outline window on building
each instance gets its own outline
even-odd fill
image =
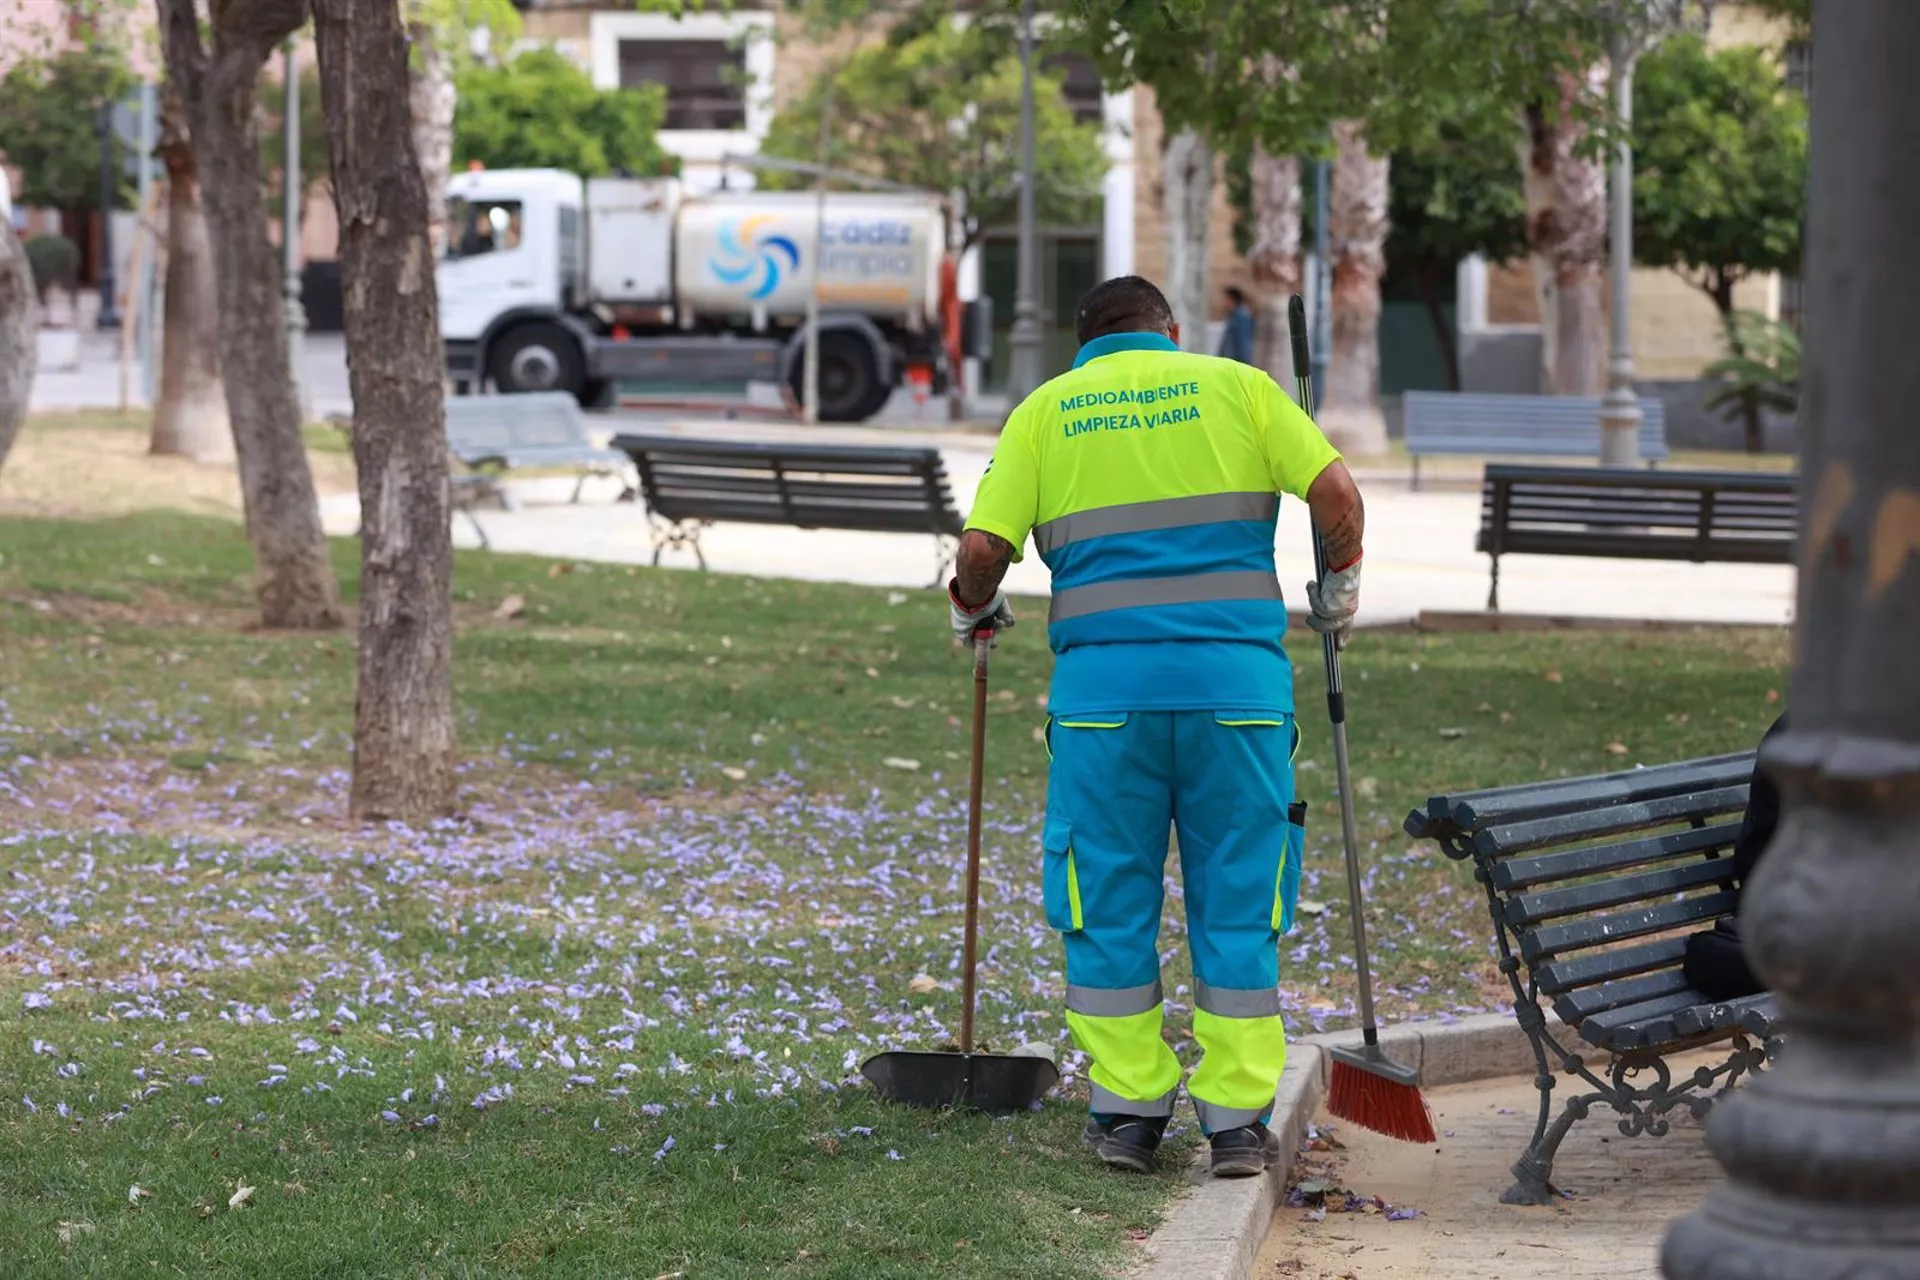
[[[622,40],[619,44],[619,75],[622,88],[652,84],[664,86],[667,97],[664,130],[735,130],[745,128],[747,75],[744,49],[734,41],[697,40]]]
[[[1809,42],[1796,40],[1787,44],[1785,51],[1785,83],[1789,89],[1800,94],[1804,98],[1810,96],[1812,68],[1811,61],[1811,48]]]
[[[1040,64],[1050,74],[1060,79],[1064,96],[1078,124],[1098,124],[1102,121],[1104,88],[1099,73],[1089,57],[1081,52],[1062,52],[1044,56]]]

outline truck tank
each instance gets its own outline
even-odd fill
[[[679,307],[705,319],[749,315],[762,308],[770,320],[796,322],[805,316],[816,263],[820,264],[820,302],[823,309],[856,311],[915,330],[939,323],[941,261],[947,249],[942,205],[930,197],[853,193],[828,195],[824,222],[816,217],[817,197],[810,192],[717,195],[686,200],[680,207],[675,233],[674,286]]]

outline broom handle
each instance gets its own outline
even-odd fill
[[[1322,635],[1329,715],[1334,749],[1350,907],[1352,912],[1359,1005],[1365,1045],[1377,1047],[1378,1035],[1373,1003],[1352,792],[1344,694],[1338,648],[1333,635]],[[1296,294],[1289,301],[1289,324],[1297,395],[1301,407],[1311,419],[1315,411],[1311,381],[1304,301]],[[1324,580],[1328,568],[1324,541],[1316,527],[1312,536],[1316,580]]]
[[[994,631],[989,627],[975,632],[974,643],[972,739],[968,799],[966,898],[963,962],[963,1004],[960,1043],[961,1054],[972,1054],[976,992],[976,965],[984,761],[988,691],[988,659]]]

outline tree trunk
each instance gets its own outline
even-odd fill
[[[1190,129],[1166,135],[1162,153],[1162,192],[1167,268],[1166,290],[1181,331],[1181,346],[1188,351],[1205,351],[1208,312],[1209,242],[1214,171],[1213,152],[1198,132]]]
[[[25,419],[38,360],[37,341],[39,317],[31,270],[22,243],[8,219],[0,216],[0,467],[4,463]]]
[[[161,373],[149,448],[151,454],[185,456],[208,462],[230,461],[236,456],[220,367],[217,286],[213,254],[203,211],[184,107],[171,90],[164,95],[158,153],[166,168],[168,185],[166,259]]]
[[[406,31],[412,47],[409,65],[409,95],[411,130],[426,191],[430,240],[437,253],[445,235],[446,193],[452,162],[456,90],[451,56],[428,22],[417,21],[409,23]]]
[[[1587,131],[1571,113],[1581,84],[1572,76],[1564,77],[1558,107],[1535,104],[1525,110],[1526,133],[1521,143],[1527,237],[1542,325],[1542,392],[1550,394],[1586,396],[1603,395],[1607,337],[1601,293],[1606,249],[1606,191],[1604,171],[1598,157],[1579,154]],[[1604,67],[1588,70],[1586,90],[1598,93],[1605,77]]]
[[[1736,281],[1734,272],[1722,267],[1714,270],[1707,290],[1718,312],[1730,353],[1735,356],[1744,356],[1746,352],[1740,331],[1734,322],[1734,288]],[[1746,452],[1756,455],[1765,451],[1765,436],[1759,397],[1755,392],[1741,397],[1741,412]]]
[[[451,686],[451,583],[450,502],[434,257],[428,231],[428,195],[411,135],[407,43],[394,0],[315,0],[314,15],[341,244],[345,332],[355,413],[352,437],[362,514],[362,572],[351,814],[360,819],[424,818],[450,811],[454,796],[454,733]]]
[[[1250,162],[1250,176],[1253,243],[1246,257],[1253,282],[1260,294],[1256,332],[1255,362],[1291,394],[1295,387],[1287,315],[1289,298],[1300,291],[1302,272],[1300,254],[1302,196],[1298,156],[1271,156],[1263,149],[1255,148]]]
[[[1414,271],[1416,283],[1442,355],[1447,377],[1447,389],[1458,392],[1462,382],[1455,335],[1446,318],[1434,269],[1430,266],[1421,266]]]
[[[1343,120],[1332,127],[1337,150],[1333,163],[1329,202],[1329,256],[1332,269],[1332,338],[1323,403],[1319,406],[1319,425],[1341,452],[1354,457],[1380,456],[1388,450],[1388,435],[1379,402],[1379,358],[1380,282],[1385,270],[1385,245],[1389,227],[1389,161],[1369,154],[1361,122]]]
[[[269,237],[255,108],[258,78],[269,53],[298,28],[306,15],[303,0],[264,0],[217,6],[211,54],[202,43],[193,0],[157,0],[163,31],[168,78],[185,103],[208,229],[221,251],[215,256],[220,354],[263,623],[270,628],[333,628],[341,623],[338,588],[328,555],[289,365],[279,256]]]

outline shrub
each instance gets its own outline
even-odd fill
[[[37,296],[43,308],[47,304],[51,290],[57,286],[73,291],[76,287],[80,263],[80,250],[73,240],[58,234],[38,234],[26,240],[24,246],[28,258]]]

